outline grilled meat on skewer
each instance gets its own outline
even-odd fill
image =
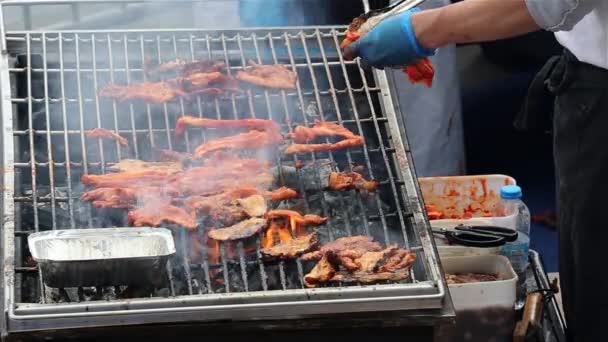
[[[215,119],[210,119],[191,116],[182,116],[177,120],[175,132],[178,136],[183,134],[187,127],[208,128],[223,128],[227,129],[236,128],[240,128],[248,130],[254,130],[265,131],[280,132],[280,128],[278,124],[272,120],[256,119],[223,120]]]
[[[270,259],[282,259],[280,260],[294,259],[305,253],[315,249],[318,243],[318,239],[316,233],[312,233],[284,242],[282,242],[271,247],[265,248],[261,250],[263,256]]]
[[[248,62],[249,67],[244,70],[237,73],[236,78],[241,81],[268,88],[283,89],[296,89],[297,74],[283,65],[260,65],[252,61]]]
[[[158,227],[165,223],[178,225],[190,230],[195,230],[197,226],[194,213],[188,213],[185,210],[163,202],[157,201],[156,203],[152,202],[139,209],[128,212],[128,219],[134,226],[139,227],[147,226]]]
[[[111,165],[108,169],[114,172],[139,171],[155,170],[166,171],[170,174],[180,172],[183,170],[181,163],[177,162],[148,162],[140,160],[132,159],[123,159],[119,162]]]
[[[91,130],[85,131],[85,135],[90,138],[94,138],[109,139],[114,140],[118,142],[120,146],[127,147],[129,146],[128,140],[117,133],[103,128],[96,128]]]
[[[211,230],[208,234],[209,238],[220,241],[230,241],[243,239],[251,237],[265,229],[267,225],[267,219],[259,218],[255,218],[251,218],[240,222],[230,227],[218,229]]]

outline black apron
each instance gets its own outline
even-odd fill
[[[608,243],[608,174],[608,70],[580,62],[568,50],[563,55],[550,60],[533,81],[523,109],[515,123],[517,128],[553,130],[556,174],[558,186],[559,266],[563,304],[568,328],[569,341],[608,341],[608,270],[605,259]]]

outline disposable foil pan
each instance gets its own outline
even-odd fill
[[[44,283],[48,286],[57,288],[85,286],[105,286],[130,285],[147,286],[159,284],[167,279],[167,271],[166,266],[168,258],[175,253],[175,247],[172,235],[169,230],[160,228],[106,228],[104,229],[81,229],[48,231],[31,234],[28,238],[28,244],[32,257],[38,262]]]

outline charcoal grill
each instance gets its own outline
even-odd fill
[[[78,22],[78,29],[42,30],[31,23],[31,7],[66,4],[76,11],[94,1],[5,1],[0,4],[2,54],[0,68],[2,100],[3,215],[2,240],[4,268],[2,301],[7,320],[1,320],[3,333],[50,329],[116,326],[193,321],[252,320],[285,320],[343,313],[401,311],[434,312],[451,307],[426,218],[401,119],[383,71],[365,71],[357,61],[344,61],[338,48],[346,27],[330,26],[230,29],[101,29]],[[371,196],[355,192],[306,196],[303,207],[331,218],[322,229],[324,242],[346,235],[366,234],[385,244],[397,243],[419,255],[408,282],[306,289],[301,279],[310,266],[298,261],[269,262],[261,260],[258,239],[256,253],[246,253],[242,243],[221,245],[221,261],[213,264],[204,258],[195,264],[189,258],[186,233],[175,229],[177,255],[167,263],[169,277],[161,287],[132,289],[121,286],[98,288],[56,289],[45,287],[38,268],[28,259],[27,236],[34,232],[57,229],[120,227],[126,223],[124,213],[94,210],[78,198],[85,189],[78,180],[83,173],[105,173],[108,164],[127,157],[151,160],[156,149],[165,148],[188,152],[211,136],[191,130],[182,141],[174,138],[175,119],[186,114],[225,119],[252,117],[274,119],[285,133],[298,124],[310,125],[315,119],[337,122],[366,137],[366,146],[345,151],[312,154],[293,157],[273,156],[278,165],[300,158],[306,161],[330,160],[341,171],[356,164],[365,166],[368,176],[381,181],[380,191]],[[249,59],[261,63],[283,63],[299,74],[298,88],[293,91],[255,90],[214,99],[181,99],[161,106],[136,102],[119,103],[96,96],[99,89],[110,82],[131,83],[146,80],[144,61],[166,62],[176,58],[223,60],[231,74],[243,68]],[[87,139],[83,131],[98,127],[115,130],[131,141],[132,149],[122,149],[115,143]],[[105,1],[127,13],[138,12],[139,6],[158,5],[159,1]],[[24,29],[13,29],[6,24],[8,10],[22,7],[26,17]]]

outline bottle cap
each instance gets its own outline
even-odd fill
[[[520,187],[516,185],[506,185],[508,186],[503,186],[501,189],[501,198],[504,199],[520,199],[522,196],[522,191]]]

